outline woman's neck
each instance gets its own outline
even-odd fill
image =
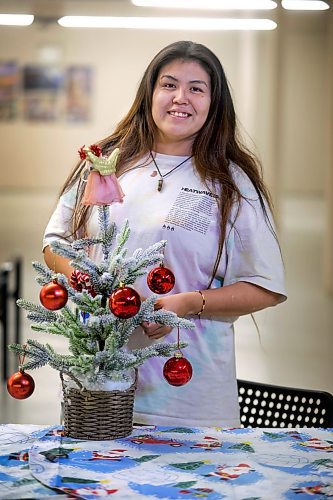
[[[176,142],[172,143],[168,142],[168,143],[160,141],[155,141],[153,149],[156,153],[159,153],[174,156],[188,156],[192,155],[192,142]]]

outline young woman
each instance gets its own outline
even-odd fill
[[[111,219],[120,227],[125,219],[129,220],[131,235],[127,246],[130,252],[138,248],[144,248],[162,239],[167,240],[164,263],[175,273],[176,283],[172,292],[157,299],[156,306],[195,320],[196,328],[189,333],[181,332],[181,338],[189,343],[183,354],[193,365],[193,376],[189,384],[179,387],[170,386],[163,380],[162,372],[165,359],[151,358],[140,367],[135,406],[135,422],[162,425],[211,426],[239,426],[239,413],[236,381],[233,325],[237,317],[279,304],[285,300],[284,274],[280,250],[273,225],[269,194],[263,182],[257,160],[242,144],[238,136],[234,108],[225,74],[218,58],[204,45],[181,40],[165,47],[153,59],[145,71],[132,107],[110,136],[98,143],[106,156],[117,146],[120,150],[116,176],[125,195],[123,201],[110,204]],[[83,164],[78,164],[65,183],[58,205],[47,227],[44,240],[45,260],[48,266],[70,277],[73,270],[65,259],[54,255],[49,248],[50,241],[59,238],[70,242],[78,236],[97,234],[97,207],[88,207],[81,204],[84,185],[82,178]],[[132,335],[129,346],[138,347],[157,341],[165,336],[171,341],[176,341],[177,332],[164,325],[146,323]],[[143,297],[151,294],[143,277],[134,284]],[[93,248],[90,256],[98,261],[101,252]]]

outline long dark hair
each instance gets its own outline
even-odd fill
[[[146,156],[154,147],[156,128],[152,115],[152,101],[154,88],[160,71],[167,64],[175,60],[186,60],[198,62],[210,77],[211,87],[211,104],[205,124],[199,131],[194,140],[192,150],[195,167],[202,180],[207,184],[221,186],[219,203],[220,211],[220,246],[219,251],[221,255],[227,224],[230,220],[232,208],[235,202],[239,206],[242,196],[234,180],[229,167],[230,162],[234,162],[250,179],[258,195],[264,213],[268,222],[265,201],[271,209],[271,201],[269,193],[263,181],[261,166],[254,154],[243,144],[239,138],[235,111],[227,79],[221,63],[212,51],[203,45],[189,41],[179,41],[166,46],[152,59],[143,76],[133,103],[127,115],[121,120],[112,134],[98,143],[105,155],[115,147],[120,147],[120,155],[117,168],[118,175],[130,168],[138,159]],[[79,177],[84,166],[77,164],[64,184],[61,194],[68,190],[79,179],[79,187],[72,220],[72,234],[79,234],[80,229],[84,229],[88,209],[80,205],[84,185]]]

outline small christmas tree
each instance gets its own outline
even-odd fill
[[[27,361],[20,367],[20,371],[40,368],[47,364],[58,371],[82,390],[126,390],[133,382],[133,370],[149,358],[155,356],[168,356],[187,344],[177,343],[156,342],[147,347],[129,350],[126,345],[134,329],[143,322],[155,322],[175,328],[193,328],[192,322],[164,309],[155,310],[156,294],[142,301],[134,289],[130,287],[138,277],[146,274],[149,267],[161,262],[166,241],[161,241],[144,250],[138,248],[131,256],[127,256],[125,245],[130,235],[130,229],[127,220],[117,235],[115,223],[110,223],[108,205],[98,206],[100,234],[95,238],[84,238],[75,241],[71,244],[55,241],[51,243],[51,248],[54,253],[69,259],[74,269],[89,275],[93,293],[86,290],[79,291],[72,288],[63,274],[52,273],[45,265],[34,261],[33,266],[38,274],[36,279],[41,286],[48,287],[52,282],[56,289],[53,293],[54,308],[50,300],[47,308],[23,299],[18,300],[18,305],[28,311],[28,318],[33,321],[32,330],[60,335],[68,339],[69,354],[57,354],[50,344],[44,345],[35,340],[28,340],[25,345],[12,344],[8,347],[20,357],[28,357]],[[88,248],[94,245],[101,245],[103,259],[97,264],[88,257]],[[120,313],[114,306],[118,293],[125,290],[130,301],[134,297],[136,309],[133,316],[132,302],[126,303],[123,292],[120,299]],[[67,297],[76,307],[66,305]]]

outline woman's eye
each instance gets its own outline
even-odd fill
[[[175,88],[175,85],[171,83],[166,83],[162,85],[164,86],[162,87],[169,88]]]
[[[203,89],[199,87],[192,87],[191,90],[195,92],[203,92]]]

